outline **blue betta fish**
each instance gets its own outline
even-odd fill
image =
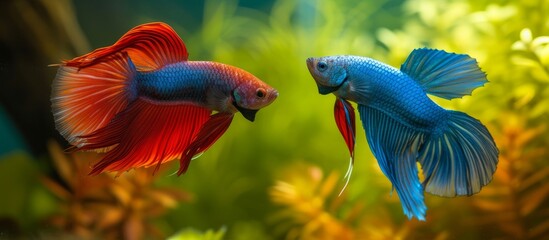
[[[475,59],[463,54],[448,53],[440,50],[422,48],[413,50],[399,70],[371,58],[355,56],[331,56],[307,59],[307,66],[317,84],[320,95],[332,93],[336,96],[335,114],[336,122],[346,142],[353,161],[355,138],[355,129],[354,110],[349,101],[356,102],[370,148],[377,160],[383,173],[389,178],[400,199],[404,212],[410,218],[415,217],[420,220],[425,220],[426,207],[423,192],[446,197],[450,197],[475,194],[484,186],[490,182],[498,162],[498,150],[489,132],[481,122],[462,112],[447,110],[439,106],[426,95],[430,94],[447,99],[459,98],[470,94],[473,90],[487,82],[485,73],[481,71]],[[416,161],[420,163],[424,177],[422,184],[419,180]]]

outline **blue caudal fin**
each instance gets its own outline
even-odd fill
[[[418,82],[427,93],[447,99],[459,98],[466,95],[470,95],[472,91],[478,87],[482,86],[487,82],[486,75],[479,67],[475,59],[463,54],[448,53],[442,50],[422,48],[413,50],[401,67],[401,71],[405,73]]]
[[[397,192],[405,214],[410,218],[414,217],[424,221],[426,208],[424,201],[423,190],[436,195],[450,197],[461,195],[471,195],[479,192],[481,188],[490,182],[496,169],[498,161],[498,150],[488,130],[477,120],[464,113],[455,111],[448,111],[447,118],[432,132],[418,131],[403,124],[381,111],[370,107],[359,105],[358,109],[370,148],[377,160],[384,174],[389,178]],[[420,162],[425,178],[423,185],[419,181],[416,161]]]
[[[410,218],[415,217],[421,220],[425,220],[425,213],[427,208],[424,202],[423,187],[419,180],[416,162],[419,148],[425,137],[423,132],[418,132],[411,128],[398,122],[381,111],[360,104],[358,107],[363,126],[366,132],[366,136],[371,150],[376,158],[383,172],[390,180],[400,199],[405,214]]]
[[[442,196],[451,197],[458,195],[471,195],[480,191],[482,187],[490,182],[495,171],[498,161],[498,150],[488,130],[477,120],[464,113],[455,111],[448,111],[449,115],[448,120],[441,126],[438,134],[433,134],[427,137],[424,144],[420,148],[418,158],[422,168],[425,179],[423,183],[426,191],[433,194]]]

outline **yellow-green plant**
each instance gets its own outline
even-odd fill
[[[497,127],[501,130],[495,133],[495,139],[500,147],[500,161],[497,172],[490,188],[485,190],[471,203],[479,210],[474,223],[487,231],[481,235],[501,238],[508,237],[512,239],[538,239],[549,234],[549,211],[548,207],[549,201],[549,171],[545,157],[548,152],[546,148],[535,144],[535,139],[540,137],[546,131],[547,125],[527,126],[524,116],[509,113],[502,116],[502,123]]]
[[[190,172],[180,177],[163,174],[151,175],[140,169],[113,179],[108,175],[85,179],[86,168],[94,156],[87,153],[66,156],[56,147],[50,147],[57,177],[45,176],[43,182],[56,201],[26,209],[19,204],[17,210],[3,211],[9,219],[21,222],[28,212],[46,206],[41,214],[27,214],[34,218],[56,212],[43,220],[50,226],[78,237],[122,237],[128,229],[137,229],[130,236],[170,236],[180,229],[217,229],[227,225],[227,232],[201,231],[229,239],[309,238],[388,239],[536,239],[548,234],[547,160],[549,104],[548,1],[542,0],[452,0],[358,1],[316,0],[274,0],[268,12],[244,8],[236,0],[222,1],[206,0],[203,25],[197,32],[185,32],[184,23],[173,25],[186,43],[192,60],[213,60],[244,68],[279,90],[280,96],[271,106],[259,112],[253,125],[239,117],[235,118],[232,128],[203,156],[192,162]],[[428,209],[426,222],[408,221],[402,213],[399,201],[369,151],[362,131],[357,132],[356,164],[349,186],[341,197],[336,196],[342,186],[342,177],[335,173],[346,171],[348,153],[335,125],[332,111],[333,99],[319,95],[305,64],[306,57],[342,54],[368,56],[398,67],[413,48],[428,47],[469,54],[477,60],[488,76],[489,83],[473,92],[473,96],[450,101],[436,99],[442,106],[466,112],[484,122],[493,134],[500,151],[500,163],[493,181],[476,196],[449,199],[426,195]],[[187,195],[178,191],[165,191],[157,186],[171,186],[192,192],[195,200],[185,204],[175,204],[187,200]],[[130,26],[139,21],[168,21],[148,16],[138,16]],[[26,174],[46,171],[29,161],[34,168]],[[33,227],[36,218],[20,225]],[[300,161],[306,162],[305,168],[294,164]],[[278,169],[285,169],[286,174],[277,175]],[[56,53],[50,46],[46,53]],[[46,195],[44,189],[38,189],[39,194]]]
[[[277,213],[273,215],[273,220],[278,224],[277,230],[288,239],[354,239],[357,237],[352,225],[359,213],[361,212],[362,204],[357,204],[345,213],[341,210],[346,208],[342,206],[348,199],[343,195],[338,198],[337,184],[339,180],[339,176],[334,171],[327,177],[323,177],[323,172],[318,167],[303,165],[293,165],[286,171],[284,179],[279,181],[271,188],[269,192],[271,199],[275,204],[283,206]]]

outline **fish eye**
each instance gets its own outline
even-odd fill
[[[323,61],[321,61],[317,63],[317,69],[322,72],[326,70],[328,67],[327,63]]]
[[[260,88],[258,89],[257,90],[256,95],[258,98],[262,98],[266,96],[266,92],[265,89],[261,88]]]

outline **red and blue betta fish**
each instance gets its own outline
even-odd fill
[[[443,109],[431,100],[427,94],[449,99],[470,95],[473,90],[487,82],[486,75],[480,69],[474,59],[466,55],[449,53],[440,50],[428,49],[416,49],[409,56],[399,70],[383,63],[366,57],[350,56],[332,56],[307,59],[307,66],[316,83],[321,94],[333,93],[336,97],[335,114],[336,122],[353,158],[355,139],[355,128],[354,109],[348,101],[356,102],[369,145],[383,172],[390,180],[400,199],[405,214],[410,218],[415,217],[421,220],[425,220],[424,190],[435,195],[450,197],[475,194],[484,186],[490,182],[498,162],[498,150],[491,135],[482,123],[462,112]],[[420,163],[425,180],[420,183],[416,162]]]
[[[248,120],[253,121],[257,111],[273,102],[278,94],[276,90],[263,82],[253,75],[239,68],[215,62],[201,61],[188,61],[188,53],[182,40],[171,27],[163,23],[148,23],[132,29],[118,40],[114,45],[97,49],[87,54],[62,63],[54,80],[51,101],[56,128],[71,145],[73,150],[91,150],[107,152],[103,159],[94,165],[90,174],[95,175],[105,171],[116,171],[120,173],[136,167],[147,167],[156,165],[156,169],[163,163],[180,157],[180,167],[178,174],[186,172],[192,157],[207,150],[228,128],[237,110]]]

